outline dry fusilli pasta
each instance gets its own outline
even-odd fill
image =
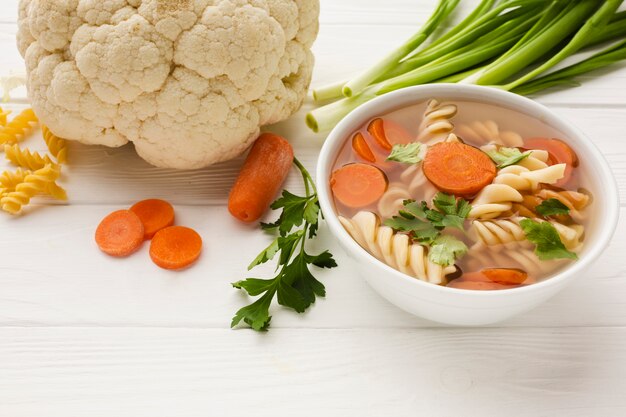
[[[479,145],[493,143],[509,147],[523,147],[523,140],[521,136],[515,132],[511,131],[500,131],[497,123],[491,120],[486,121],[475,121],[470,124],[463,124],[457,127],[456,132],[463,140]]]
[[[2,127],[6,126],[7,122],[7,116],[12,112],[10,111],[6,111],[0,107],[0,127]]]
[[[450,120],[457,114],[458,109],[456,105],[447,103],[441,103],[433,99],[428,102],[422,121],[419,126],[417,141],[432,144],[446,139],[450,133],[454,130],[454,126]]]
[[[48,127],[42,124],[41,128],[44,140],[50,152],[56,159],[59,164],[65,163],[67,158],[67,143],[65,139],[60,138],[50,131]]]
[[[24,139],[28,133],[32,130],[33,126],[38,120],[33,110],[31,108],[24,110],[18,115],[6,124],[4,127],[0,128],[0,144],[14,144]]]
[[[22,149],[16,144],[14,145],[5,145],[4,150],[7,159],[16,165],[33,170],[37,170],[49,165],[57,166],[48,155],[42,155],[37,152],[32,152],[27,149]]]
[[[25,170],[18,168],[14,171],[4,171],[0,176],[0,193],[6,193],[12,191],[14,191],[16,186],[20,183],[24,181],[25,177],[31,173],[31,171]]]
[[[456,266],[443,267],[430,261],[427,248],[417,243],[413,243],[407,235],[396,233],[389,227],[380,225],[379,219],[374,213],[362,211],[355,215],[351,220],[340,216],[339,219],[348,232],[355,240],[360,245],[371,254],[388,265],[406,274],[422,280],[436,284],[444,284],[446,275],[456,272]]]
[[[23,182],[17,184],[14,191],[7,193],[0,201],[3,210],[12,214],[16,214],[20,212],[24,206],[28,204],[33,197],[38,194],[46,194],[50,189],[51,185],[59,176],[59,170],[51,165],[46,166],[26,176]]]

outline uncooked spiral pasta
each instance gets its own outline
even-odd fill
[[[31,108],[24,110],[0,129],[0,144],[14,144],[24,139],[28,133],[32,130],[34,125],[38,120],[33,110]]]
[[[348,232],[355,240],[360,245],[371,254],[388,265],[406,274],[422,280],[436,284],[444,284],[446,275],[456,272],[456,266],[443,267],[430,261],[428,257],[428,249],[417,243],[413,243],[407,235],[394,232],[390,227],[380,225],[379,219],[373,212],[360,211],[351,220],[339,215],[339,219]]]
[[[18,168],[14,171],[4,171],[0,176],[0,195],[12,191],[14,191],[16,186],[24,181],[25,177],[31,173],[31,171],[25,170]]]
[[[33,197],[38,194],[46,194],[50,188],[50,184],[54,182],[59,176],[59,170],[51,165],[46,166],[26,176],[23,181],[16,186],[14,191],[7,193],[0,201],[3,210],[12,214],[16,214],[20,212],[24,206],[28,204]]]
[[[55,158],[59,164],[65,163],[67,158],[67,140],[60,138],[50,131],[50,129],[46,126],[42,124],[41,128],[44,140],[50,152]]]
[[[7,117],[11,112],[12,111],[7,111],[0,107],[0,128],[6,126],[7,122]]]
[[[477,242],[490,248],[502,245],[509,248],[513,242],[515,244],[523,242],[527,242],[527,238],[520,224],[524,217],[515,217],[507,219],[479,220],[472,221],[470,229],[470,236]],[[554,226],[562,241],[568,250],[576,252],[582,247],[582,243],[584,232],[584,226],[576,224],[567,226],[551,219],[550,223]],[[544,220],[534,218],[533,220],[540,222]],[[531,247],[528,243],[527,247]]]
[[[33,170],[37,170],[49,165],[57,166],[55,164],[48,155],[42,155],[37,152],[32,152],[27,149],[22,149],[16,144],[12,145],[5,145],[4,150],[7,159],[16,165]]]
[[[511,131],[501,131],[497,123],[492,120],[487,120],[485,121],[475,121],[471,123],[459,125],[456,130],[457,135],[461,137],[462,139],[479,145],[493,143],[509,147],[522,147],[524,142],[522,136],[515,132]]]
[[[445,140],[454,129],[451,119],[457,114],[457,105],[446,103],[441,103],[433,99],[428,102],[422,121],[419,126],[417,141],[431,144]]]

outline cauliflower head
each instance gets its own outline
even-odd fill
[[[260,127],[286,119],[300,108],[312,76],[313,56],[310,49],[318,30],[319,0],[20,0],[17,45],[26,62],[28,92],[34,109],[40,120],[59,136],[89,144],[98,144],[115,147],[132,142],[141,157],[156,166],[185,169],[202,167],[232,158],[242,153],[258,135]]]

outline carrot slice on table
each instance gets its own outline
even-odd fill
[[[283,138],[266,132],[258,138],[251,150],[230,193],[228,207],[231,214],[236,218],[245,222],[253,222],[259,219],[269,207],[279,191],[288,174],[294,159],[293,147]]]
[[[375,140],[378,145],[385,150],[391,151],[392,147],[391,143],[387,139],[385,131],[384,122],[382,118],[378,118],[369,123],[367,130],[370,134]]]
[[[488,156],[477,148],[458,142],[441,142],[429,148],[423,161],[423,170],[426,176],[436,187],[442,191],[459,196],[468,197],[473,195],[492,182],[496,175],[496,166]]]
[[[147,241],[152,238],[156,232],[166,227],[173,225],[175,216],[173,208],[171,204],[163,200],[157,199],[146,199],[135,204],[129,209],[139,217],[144,226],[144,237]]]
[[[528,274],[524,271],[519,269],[499,268],[490,268],[481,270],[480,273],[486,277],[490,281],[506,285],[520,285],[526,282],[528,278]]]
[[[383,195],[387,188],[388,182],[384,173],[378,168],[371,165],[360,163],[352,163],[344,166],[334,172],[331,177],[330,183],[333,194],[341,203],[348,207],[357,208],[367,206],[374,203]]]
[[[97,228],[95,235],[95,239],[97,244],[101,250],[109,255],[117,257],[124,257],[129,255],[136,251],[141,245],[144,240],[144,227],[139,217],[131,211],[127,210],[118,210],[108,215],[102,220]]]
[[[199,234],[192,229],[181,226],[171,226],[158,231],[155,235],[152,240],[150,248],[150,256],[154,263],[160,267],[165,269],[174,270],[185,268],[193,263],[199,258],[202,247],[202,240]]]
[[[352,141],[352,145],[353,149],[358,156],[364,160],[372,163],[376,162],[376,158],[371,149],[367,143],[362,133],[358,132],[354,135]]]
[[[526,149],[535,149],[547,151],[550,155],[550,165],[565,163],[566,165],[565,176],[554,185],[558,187],[562,187],[568,183],[573,173],[573,169],[577,167],[579,163],[579,159],[573,149],[563,141],[559,139],[537,138],[533,138],[526,140],[524,145]]]

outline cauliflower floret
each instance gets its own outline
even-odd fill
[[[313,56],[310,49],[318,30],[319,0],[20,0],[18,46],[25,59],[28,73],[28,89],[32,104],[40,119],[57,135],[85,143],[119,146],[132,141],[138,154],[154,165],[175,168],[198,168],[235,157],[244,151],[258,135],[260,127],[287,118],[301,106],[312,76]]]

